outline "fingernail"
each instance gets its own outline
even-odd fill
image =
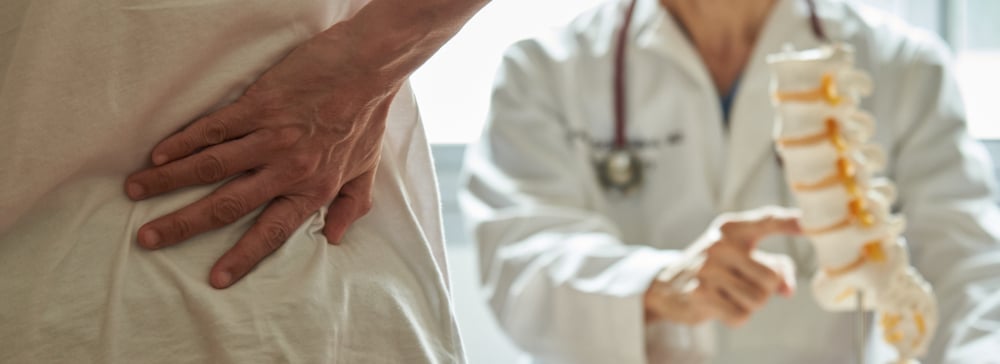
[[[158,166],[163,164],[167,162],[168,161],[168,157],[164,154],[154,154],[152,158],[154,164]]]
[[[213,278],[213,286],[217,288],[226,288],[231,284],[232,276],[228,271],[222,271],[215,274]]]
[[[160,236],[155,230],[151,229],[146,229],[140,233],[139,240],[140,244],[145,247],[149,249],[153,249],[157,248],[160,243]]]
[[[138,199],[142,198],[145,193],[145,190],[143,186],[134,182],[132,182],[127,185],[126,191],[130,198],[134,199]]]

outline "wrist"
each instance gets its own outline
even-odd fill
[[[465,24],[488,0],[435,0],[425,1],[391,0],[373,0],[352,17],[336,25],[326,32],[329,36],[347,44],[350,61],[357,72],[383,80],[386,84],[399,84],[431,56]]]
[[[704,320],[704,313],[698,308],[692,306],[691,295],[698,285],[696,274],[703,261],[699,256],[691,260],[663,269],[650,284],[643,297],[643,303],[646,323],[650,323],[658,321],[665,321],[677,324],[692,325],[698,324]]]
[[[666,293],[663,286],[663,282],[658,279],[654,279],[650,284],[648,288],[645,292],[642,300],[643,304],[644,320],[647,324],[663,320],[663,304]]]
[[[316,36],[311,43],[323,52],[321,62],[329,66],[327,76],[323,82],[329,85],[349,85],[352,90],[361,91],[365,89],[378,90],[396,89],[406,77],[392,77],[384,72],[380,72],[380,66],[374,63],[382,61],[372,54],[378,52],[390,53],[389,51],[375,49],[372,40],[362,36],[359,28],[359,22],[355,20],[348,20],[335,24]]]
[[[679,291],[673,286],[669,280],[663,280],[657,277],[651,284],[643,298],[645,318],[646,324],[664,321],[679,324],[687,324],[684,320],[683,307],[685,307],[688,300],[685,293]]]

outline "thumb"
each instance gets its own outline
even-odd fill
[[[751,256],[753,260],[767,267],[776,273],[781,277],[781,283],[778,288],[778,292],[784,296],[789,297],[793,295],[796,289],[796,267],[794,262],[788,255],[782,254],[769,253],[760,251],[754,251]]]
[[[372,194],[375,172],[375,168],[346,183],[329,206],[325,220],[323,232],[329,243],[339,245],[343,237],[351,225],[370,211],[373,203]]]

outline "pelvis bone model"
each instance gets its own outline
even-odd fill
[[[802,211],[801,226],[815,247],[820,268],[812,283],[813,293],[820,306],[829,311],[844,311],[857,309],[857,295],[861,293],[863,310],[876,310],[886,341],[897,349],[900,363],[906,363],[923,354],[937,324],[937,305],[930,286],[910,265],[907,250],[900,236],[905,224],[904,218],[891,213],[890,208],[896,196],[896,188],[890,180],[872,177],[887,163],[881,147],[867,143],[875,130],[873,117],[858,109],[859,98],[872,92],[872,80],[865,72],[853,68],[853,50],[838,44],[805,51],[787,51],[769,56],[768,61],[773,72],[772,87],[777,118],[775,128],[776,145],[785,165],[785,176]]]

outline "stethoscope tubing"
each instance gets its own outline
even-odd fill
[[[626,123],[627,119],[626,100],[627,95],[626,80],[626,46],[628,42],[628,33],[632,22],[637,0],[629,0],[616,41],[615,48],[613,71],[613,91],[614,131],[613,148],[618,151],[626,148],[627,140]],[[815,37],[824,42],[830,42],[825,29],[817,13],[815,0],[805,0],[808,7],[811,29]]]
[[[626,122],[627,118],[626,101],[626,46],[628,42],[628,33],[630,29],[637,0],[629,0],[621,26],[618,32],[615,47],[613,71],[613,110],[615,120],[613,146],[613,150],[625,150],[627,146],[626,134]],[[811,31],[816,38],[825,43],[830,42],[825,29],[817,13],[815,0],[805,0],[808,8]],[[794,241],[790,238],[785,238],[784,242],[789,253],[798,264],[802,258],[801,253]],[[782,205],[788,204],[787,192],[782,184],[778,183],[777,197]],[[783,163],[776,154],[776,161],[780,173]],[[783,181],[783,175],[779,175],[778,179]]]
[[[627,116],[625,106],[626,93],[625,82],[625,55],[628,32],[630,28],[637,0],[631,0],[626,10],[625,16],[619,33],[615,49],[615,63],[613,73],[614,102],[615,126],[615,131],[613,145],[614,149],[624,149],[626,142],[626,124]]]

